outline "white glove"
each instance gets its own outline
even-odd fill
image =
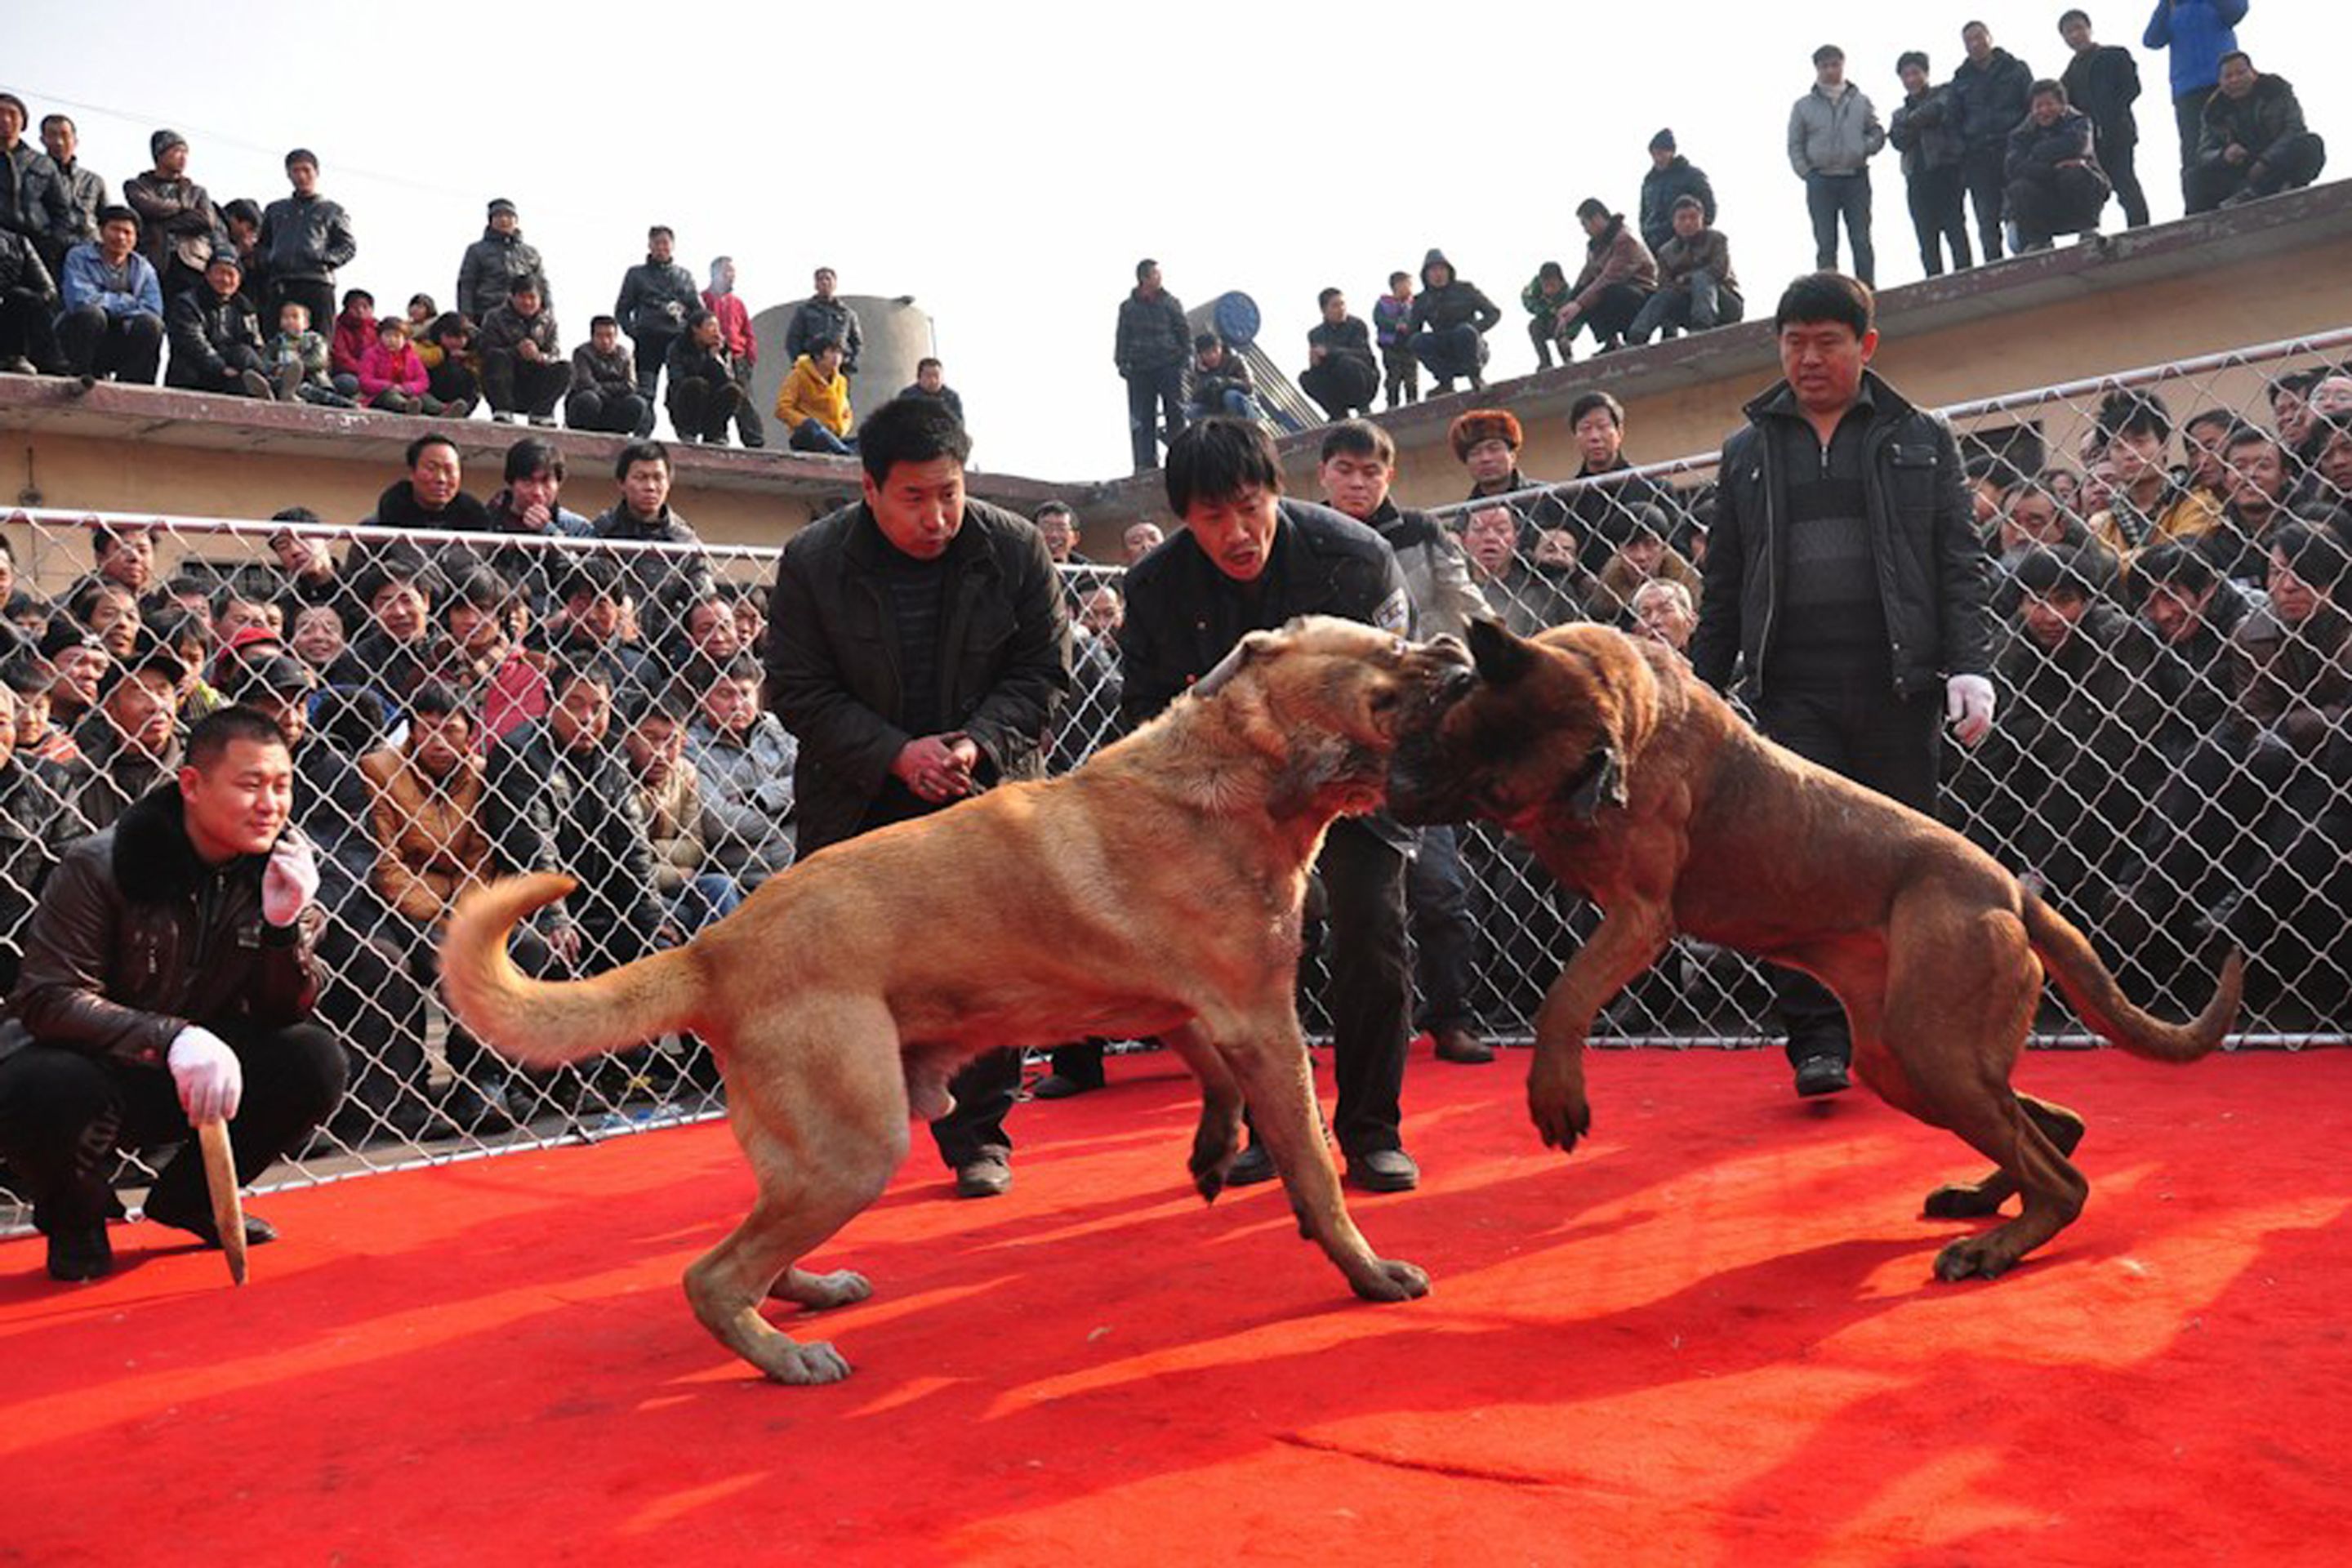
[[[1958,740],[1965,745],[1974,747],[1990,731],[1995,707],[1995,691],[1990,679],[1980,675],[1962,674],[1949,677],[1947,682],[1947,714]]]
[[[320,885],[320,874],[313,851],[306,839],[293,833],[281,833],[268,858],[263,881],[262,900],[265,920],[273,926],[285,927],[293,924],[315,897]]]
[[[184,1109],[192,1125],[233,1120],[241,1102],[242,1071],[239,1060],[226,1042],[202,1026],[184,1026],[168,1048],[167,1058]]]

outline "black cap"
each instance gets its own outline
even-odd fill
[[[51,618],[36,645],[42,658],[53,660],[64,652],[76,647],[94,647],[103,649],[104,644],[96,633],[64,614]]]
[[[235,702],[260,696],[285,693],[306,693],[316,684],[310,668],[296,659],[281,654],[269,656],[243,666],[225,695]]]

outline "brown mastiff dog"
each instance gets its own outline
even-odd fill
[[[1851,1020],[1856,1070],[1891,1105],[1957,1134],[2000,1167],[1979,1183],[1944,1186],[1927,1197],[1929,1217],[1990,1216],[2015,1191],[2024,1194],[2021,1217],[1943,1247],[1935,1270],[1944,1279],[1999,1276],[2079,1215],[2088,1184],[2068,1160],[2084,1128],[2073,1111],[2013,1092],[2009,1081],[2047,974],[2092,1028],[2135,1055],[2177,1063],[2213,1050],[2239,1008],[2242,962],[2232,952],[2205,1012],[2185,1027],[2157,1019],[2126,999],[2081,932],[1958,833],[1762,739],[1667,648],[1591,625],[1557,628],[1528,641],[1486,622],[1472,626],[1474,665],[1410,718],[1391,772],[1390,807],[1406,822],[1486,817],[1525,838],[1560,883],[1591,896],[1606,917],[1549,991],[1539,1014],[1528,1100],[1546,1143],[1568,1150],[1591,1128],[1580,1049],[1597,1011],[1682,932],[1811,973],[1837,993]]]
[[[688,944],[579,983],[528,980],[508,960],[505,936],[517,921],[570,890],[567,879],[545,875],[501,880],[460,900],[442,946],[442,975],[452,1009],[468,1029],[512,1058],[547,1067],[686,1029],[710,1044],[723,1067],[730,1122],[759,1181],[752,1214],[684,1277],[693,1311],[721,1342],[781,1383],[835,1382],[851,1370],[829,1343],[797,1343],[765,1322],[758,1308],[770,1294],[816,1309],[866,1299],[871,1287],[856,1273],[810,1274],[798,1262],[877,1198],[908,1150],[908,1121],[945,1114],[951,1074],[979,1051],[1100,1035],[1167,1037],[1203,1083],[1203,1106],[1189,1168],[1204,1199],[1219,1193],[1247,1101],[1301,1221],[1361,1298],[1395,1301],[1426,1293],[1421,1268],[1375,1255],[1349,1217],[1323,1139],[1293,994],[1307,875],[1332,820],[1379,805],[1400,715],[1466,662],[1458,644],[1414,646],[1353,622],[1316,617],[1251,636],[1166,713],[1066,777],[1002,787],[935,814],[831,847],[768,882],[736,912]]]

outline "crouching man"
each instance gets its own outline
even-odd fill
[[[191,731],[176,780],[133,804],[111,828],[73,843],[47,881],[26,931],[23,964],[0,1029],[0,1153],[31,1198],[55,1279],[99,1279],[113,1267],[106,1221],[122,1212],[109,1185],[118,1151],[181,1143],[148,1193],[145,1216],[219,1246],[193,1126],[216,1119],[229,1124],[240,1183],[249,1183],[330,1114],[343,1089],[344,1056],[331,1034],[309,1021],[320,978],[313,949],[325,915],[314,900],[320,874],[309,842],[289,822],[293,771],[286,739],[267,717],[236,706],[209,715]],[[248,1246],[275,1239],[268,1222],[247,1215]]]

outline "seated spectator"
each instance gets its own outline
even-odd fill
[[[334,603],[305,604],[296,611],[288,643],[292,653],[324,681],[326,673],[339,663],[348,646],[347,632],[341,611]]]
[[[0,374],[28,375],[60,374],[65,366],[57,343],[55,324],[60,310],[58,289],[50,270],[31,241],[11,230],[0,229]]]
[[[2119,576],[2116,562],[2083,522],[2067,510],[2048,486],[2038,479],[2016,481],[2004,493],[2002,512],[1992,543],[1996,558],[1990,576],[1991,601],[1995,609],[2006,613],[2016,605],[2016,568],[2036,548],[2077,552],[2081,569],[2094,579],[2102,594],[2109,592]]]
[[[1147,521],[1129,524],[1122,534],[1123,564],[1131,567],[1165,542],[1165,533],[1158,524]]]
[[[1193,418],[1220,414],[1250,420],[1261,417],[1250,369],[1242,355],[1229,351],[1214,333],[1201,333],[1193,341],[1194,358],[1190,368],[1187,412]]]
[[[2090,513],[2091,535],[2116,555],[2126,556],[2155,542],[2197,537],[2210,529],[2221,507],[2213,497],[2190,486],[2186,471],[2176,472],[2168,466],[2167,450],[2172,433],[2170,412],[2161,397],[2151,391],[2118,391],[2103,400],[2095,434],[2114,469],[2114,485],[2106,508]]]
[[[17,755],[36,763],[66,764],[79,760],[79,752],[68,728],[55,721],[52,704],[58,675],[50,658],[35,651],[13,656],[0,668],[0,675],[15,698],[15,747]]]
[[[1522,289],[1520,302],[1529,317],[1528,331],[1536,352],[1539,370],[1553,367],[1553,347],[1559,314],[1572,298],[1570,282],[1561,264],[1551,259],[1541,263],[1538,274]]]
[[[307,306],[290,300],[279,307],[278,331],[265,348],[265,367],[279,400],[342,408],[356,406],[353,399],[336,389],[331,374],[329,340],[309,328]]]
[[[182,1144],[148,1191],[145,1216],[218,1244],[192,1124],[222,1119],[231,1131],[241,1182],[251,1182],[325,1118],[342,1090],[342,1060],[334,1040],[306,1022],[319,980],[311,948],[323,919],[310,894],[317,879],[307,845],[273,813],[255,811],[251,776],[283,777],[290,767],[281,741],[258,716],[230,711],[207,720],[191,735],[188,772],[178,787],[142,799],[113,833],[74,845],[40,897],[0,1050],[0,1152],[48,1239],[48,1270],[56,1279],[94,1279],[112,1268],[105,1225],[115,1203],[108,1184],[118,1150]],[[265,1220],[247,1215],[248,1246],[275,1237]]]
[[[2098,159],[2091,118],[2070,104],[2064,86],[2046,78],[2030,84],[2028,117],[2008,133],[2004,164],[2007,212],[2017,230],[2019,253],[2051,248],[2054,235],[2097,231],[2100,214],[2110,195],[2111,184]]]
[[[514,589],[494,568],[476,566],[458,577],[436,606],[436,624],[427,658],[427,683],[447,687],[484,718],[483,728],[489,729],[488,713],[509,714],[520,709],[524,719],[543,714],[547,705],[544,678],[509,629],[509,606]]]
[[[429,294],[419,292],[411,295],[404,312],[410,330],[412,342],[420,343],[433,323],[441,313],[436,303]]]
[[[344,292],[341,312],[334,319],[330,344],[331,370],[338,390],[356,397],[359,390],[359,375],[362,363],[375,346],[378,337],[373,297],[365,289],[354,289]]]
[[[2221,573],[2258,588],[2269,576],[2271,533],[2276,524],[2286,520],[2284,502],[2287,489],[2286,456],[2277,437],[2257,427],[2239,426],[2223,445],[2223,508],[2212,525],[2198,542]]]
[[[718,315],[707,307],[698,307],[686,315],[685,330],[671,342],[667,363],[669,384],[667,406],[675,430],[687,442],[725,445],[730,426],[740,416],[746,401],[745,386],[735,374]]]
[[[369,623],[352,640],[342,658],[326,673],[331,686],[373,691],[386,710],[396,710],[433,671],[431,606],[440,582],[428,566],[410,557],[385,556],[359,581],[358,595],[368,608]]]
[[[62,789],[66,808],[58,824],[58,846],[111,826],[131,804],[173,779],[180,765],[177,706],[179,685],[186,670],[175,654],[151,635],[142,635],[131,657],[110,668],[95,706],[74,725],[74,741],[81,756]]]
[[[154,268],[135,248],[139,237],[139,218],[127,207],[116,206],[100,213],[99,238],[76,246],[68,252],[60,282],[61,313],[55,326],[58,351],[68,374],[89,379],[111,378],[125,384],[153,385],[160,369],[164,332],[162,293]]]
[[[1612,212],[1599,200],[1588,197],[1577,209],[1579,220],[1588,236],[1588,260],[1572,286],[1572,297],[1557,315],[1555,336],[1564,364],[1572,359],[1572,342],[1580,331],[1588,331],[1601,353],[1622,347],[1623,336],[1658,286],[1659,275],[1654,257],[1621,214]]]
[[[508,297],[480,320],[481,383],[496,423],[511,423],[518,413],[525,414],[532,426],[553,427],[555,405],[569,384],[569,373],[560,350],[556,318],[543,304],[542,284],[536,276],[516,279]]]
[[[1660,535],[1672,546],[1686,523],[1685,512],[1673,491],[1655,479],[1629,474],[1636,467],[1625,452],[1626,414],[1622,405],[1612,394],[1595,390],[1580,394],[1570,406],[1569,423],[1580,459],[1578,479],[1591,482],[1619,475],[1630,476],[1579,485],[1568,503],[1569,517],[1583,542],[1587,568],[1598,568],[1621,542],[1631,537],[1637,521],[1664,529]]]
[[[793,772],[798,757],[798,744],[774,714],[761,708],[761,667],[748,656],[740,656],[708,679],[688,736],[687,755],[699,777],[708,816],[719,831],[709,847],[717,863],[748,892],[790,864],[793,857]]]
[[[225,697],[205,679],[205,667],[212,652],[209,633],[194,616],[172,606],[161,607],[145,625],[155,639],[178,658],[186,670],[180,683],[177,706],[182,724],[190,724],[228,704]]]
[[[788,325],[784,351],[787,357],[795,361],[803,355],[814,358],[826,341],[841,344],[843,354],[840,367],[845,375],[856,375],[863,344],[862,327],[854,308],[836,297],[837,279],[834,268],[819,266],[813,276],[814,295],[799,303]]]
[[[945,384],[942,362],[935,357],[927,356],[919,360],[915,381],[898,394],[899,398],[915,397],[941,402],[961,424],[965,419],[961,395]]]
[[[1632,629],[1633,605],[1641,588],[1656,580],[1680,584],[1695,600],[1700,590],[1700,575],[1691,563],[1665,542],[1666,519],[1654,508],[1644,508],[1631,522],[1627,535],[1611,555],[1599,576],[1595,591],[1586,605],[1591,620]]]
[[[447,405],[431,394],[429,373],[409,342],[406,322],[399,318],[387,316],[377,321],[375,344],[362,362],[359,375],[359,401],[363,406],[398,414],[461,418],[470,412],[470,406]]]
[[[676,633],[662,659],[665,675],[699,692],[716,674],[747,652],[741,642],[740,628],[734,614],[734,601],[715,588],[687,602],[677,618]]]
[[[667,905],[667,923],[683,939],[732,912],[742,900],[743,889],[731,876],[713,866],[708,847],[722,831],[708,814],[704,789],[694,763],[687,760],[687,702],[671,688],[635,694],[623,710],[622,750],[633,772],[652,850],[656,891]]]
[[[415,437],[404,451],[407,475],[381,491],[373,513],[362,526],[467,532],[488,532],[494,525],[486,506],[463,489],[463,462],[456,443],[444,434],[431,433]],[[397,552],[420,560],[425,552],[418,547],[376,546],[367,552],[369,556]]]
[[[284,637],[283,608],[257,580],[240,575],[230,577],[215,595],[213,624],[216,639],[226,647],[242,645],[247,640],[239,636],[249,627],[262,628],[281,652]]]
[[[736,583],[719,584],[719,591],[730,599],[736,621],[738,640],[742,650],[755,658],[765,659],[767,649],[767,617],[769,590],[766,584]]]
[[[89,525],[94,564],[93,571],[69,586],[63,596],[69,601],[77,591],[93,578],[117,583],[137,596],[145,595],[153,585],[156,537],[162,524],[102,524],[93,521]]]
[[[165,323],[172,353],[164,384],[172,387],[275,400],[277,385],[268,374],[258,327],[238,289],[242,273],[233,249],[225,245],[215,249],[196,287],[182,291],[171,300]]]
[[[2183,671],[2184,684],[2178,711],[2192,735],[2209,735],[2223,723],[2233,700],[2231,650],[2234,631],[2252,607],[2250,596],[2216,570],[2191,539],[2152,544],[2134,560],[2130,580],[2137,601],[2139,618],[2167,648]]]
[[[815,353],[799,355],[779,389],[773,413],[790,433],[788,444],[793,450],[852,456],[856,445],[847,438],[853,421],[841,343],[830,341],[818,344]]]
[[[589,341],[576,348],[572,358],[572,377],[564,406],[564,422],[572,429],[631,435],[645,422],[647,407],[637,388],[636,366],[630,348],[623,342],[616,319],[601,314],[592,319]]]
[[[1726,237],[1708,226],[1705,206],[1696,196],[1685,196],[1676,204],[1672,219],[1672,237],[1655,257],[1660,287],[1643,304],[1626,331],[1626,342],[1638,347],[1661,331],[1671,338],[1679,329],[1699,333],[1743,320],[1745,305],[1731,264]]]
[[[1634,634],[1663,645],[1685,657],[1697,617],[1692,592],[1679,581],[1654,577],[1636,589],[1631,605]]]
[[[673,474],[667,448],[659,441],[643,440],[630,443],[617,455],[614,469],[619,487],[618,500],[593,521],[593,536],[604,541],[692,545],[700,543],[696,532],[668,503]],[[678,604],[701,595],[713,580],[709,560],[698,551],[631,551],[625,552],[623,568],[630,585],[629,596],[641,605]]]
[[[331,605],[343,612],[347,626],[360,610],[328,540],[318,533],[300,531],[290,526],[273,531],[267,542],[278,568],[269,597],[299,605]],[[274,522],[318,528],[323,521],[307,507],[283,508],[271,516]]]
[[[457,284],[456,309],[459,313],[486,326],[492,312],[508,300],[524,279],[539,281],[542,303],[551,305],[543,282],[545,272],[539,251],[522,239],[515,204],[502,197],[489,201],[486,226],[481,238],[469,245],[463,256]]]
[[[1483,388],[1483,369],[1490,353],[1484,335],[1500,321],[1501,312],[1475,285],[1460,279],[1449,259],[1434,247],[1426,255],[1419,275],[1423,291],[1413,300],[1403,331],[1403,345],[1433,377],[1436,395],[1451,394],[1456,378],[1466,377],[1473,391]]]
[[[57,821],[66,804],[58,788],[66,773],[18,746],[18,738],[26,727],[20,702],[19,664],[11,663],[9,679],[0,680],[0,991],[13,988],[21,967],[25,932],[38,891],[56,862]],[[36,689],[35,697],[43,703],[41,722],[32,727],[35,736],[46,723],[46,692]]]
[[[452,408],[462,406],[468,412],[483,397],[483,363],[478,346],[478,330],[474,319],[457,311],[436,316],[420,337],[412,331],[414,344],[428,373],[428,393]]]
[[[1560,526],[1569,517],[1567,507],[1559,498],[1525,475],[1517,465],[1524,435],[1517,417],[1505,409],[1472,409],[1456,417],[1449,427],[1449,446],[1473,479],[1468,500],[1509,495],[1514,510],[1522,518],[1524,535],[1530,548],[1536,534],[1545,528]]]
[[[627,692],[653,685],[655,673],[644,650],[629,640],[626,624],[631,590],[628,575],[609,553],[574,555],[568,563],[569,570],[559,584],[560,608],[539,629],[546,659],[601,671],[610,690]]]
[[[138,598],[123,586],[106,578],[87,579],[67,602],[67,613],[98,637],[102,646],[117,661],[128,658],[142,628]]]
[[[504,485],[485,502],[492,531],[516,541],[499,547],[486,563],[524,596],[524,604],[534,619],[544,616],[552,608],[551,579],[565,570],[562,552],[522,542],[593,537],[594,526],[590,519],[562,505],[560,496],[568,471],[563,451],[551,439],[526,436],[509,446],[503,467]],[[446,555],[442,563],[445,572],[453,568]]]
[[[2316,180],[2326,161],[2323,139],[2308,132],[2299,100],[2284,78],[2257,72],[2246,53],[2234,49],[2220,58],[2218,88],[2206,101],[2194,158],[2183,177],[2190,214],[2239,205],[2285,190],[2303,188]]]
[[[38,654],[50,668],[49,710],[54,722],[70,733],[94,709],[113,666],[112,657],[97,635],[62,614],[52,620],[37,645]],[[78,753],[78,742],[71,750]]]
[[[438,941],[458,895],[491,874],[491,849],[483,824],[484,773],[474,713],[461,697],[442,685],[426,683],[409,700],[407,731],[399,745],[368,752],[358,763],[369,787],[368,822],[374,856],[369,884],[386,916],[371,935],[384,955],[396,986],[383,1001],[389,1021],[382,1054],[353,1095],[390,1116],[402,1100],[421,1104],[426,1085],[425,1000],[438,980]],[[453,1016],[445,1048],[454,1079],[441,1110],[458,1128],[482,1131],[509,1120],[504,1069]]]
[[[728,367],[742,396],[736,414],[736,427],[740,443],[746,450],[765,448],[765,426],[751,395],[759,347],[752,317],[737,289],[738,270],[732,258],[723,256],[713,258],[709,285],[702,293],[702,303],[716,314]]]
[[[2352,501],[2352,415],[2328,415],[2318,419],[2312,442],[2313,459],[2305,477],[2290,500],[2290,510],[2298,519],[2323,526],[2336,526],[2336,518]]]
[[[1517,636],[1530,636],[1546,628],[1583,619],[1577,602],[1549,578],[1530,569],[1519,557],[1520,521],[1517,513],[1507,504],[1474,505],[1463,527],[1462,545],[1470,565],[1472,581],[1479,587],[1492,614]]]
[[[1349,315],[1342,290],[1328,287],[1318,298],[1323,320],[1308,335],[1310,365],[1299,377],[1299,384],[1333,422],[1370,411],[1380,388],[1381,374],[1367,326],[1361,320]]]
[[[1958,750],[1945,802],[1948,819],[2079,922],[2095,926],[2113,903],[2124,857],[2147,806],[2187,750],[2191,735],[2179,715],[2188,673],[2157,636],[2105,602],[2080,553],[2035,546],[2017,566],[2020,595],[2010,633],[1996,654],[1994,677],[2006,696],[1982,744]]]

